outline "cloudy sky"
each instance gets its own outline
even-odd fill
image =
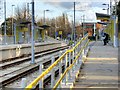
[[[76,21],[79,22],[80,22],[81,18],[81,16],[85,15],[86,22],[87,21],[95,21],[96,19],[95,14],[96,12],[103,13],[107,13],[107,10],[101,10],[104,8],[106,9],[108,7],[104,5],[105,6],[101,5],[104,3],[109,4],[110,2],[110,0],[34,0],[35,2],[35,14],[37,21],[38,19],[43,17],[43,11],[47,9],[51,10],[47,12],[46,13],[46,17],[51,18],[61,15],[63,14],[61,13],[67,13],[70,19],[72,20],[73,14],[73,2],[76,2]],[[15,9],[17,6],[22,7],[27,3],[29,3],[33,0],[6,0],[7,8],[7,17],[13,16],[12,15],[12,5],[15,5]],[[4,19],[4,7],[3,9],[4,3],[3,5],[4,0],[0,0],[0,8],[1,6],[0,13],[0,21],[1,23]],[[31,9],[31,3],[30,5],[30,11]],[[115,0],[111,0],[113,1]]]

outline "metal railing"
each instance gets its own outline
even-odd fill
[[[65,79],[65,83],[67,82],[67,78],[64,76],[69,76],[69,78],[71,77],[70,72],[71,69],[72,71],[76,69],[74,68],[78,65],[81,65],[77,63],[80,63],[80,60],[79,60],[82,55],[82,58],[81,63],[85,62],[84,61],[83,59],[86,55],[86,50],[88,53],[88,46],[89,42],[88,35],[87,35],[83,37],[74,47],[67,50],[61,55],[61,54],[60,52],[60,56],[55,62],[55,58],[53,56],[52,59],[52,65],[49,67],[43,72],[41,71],[40,77],[39,75],[38,78],[37,78],[27,86],[26,85],[25,90],[32,90],[30,89],[35,88],[35,87],[39,82],[39,87],[42,88],[43,88],[43,79],[47,74],[51,72],[51,79],[53,79],[55,74],[54,75],[55,71],[55,67],[59,67],[59,78],[56,83],[55,85],[55,79],[51,81],[51,88],[53,88],[53,90],[54,90],[59,86],[61,86],[61,82],[63,79],[64,77]],[[64,65],[65,68],[63,72],[62,71],[62,67],[63,65],[61,64],[65,64]],[[68,73],[70,75],[65,75]],[[41,67],[42,69],[42,65],[40,65]]]

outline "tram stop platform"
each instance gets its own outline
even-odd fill
[[[120,61],[118,60],[118,56],[120,56],[120,53],[118,53],[118,48],[114,48],[113,46],[109,44],[105,46],[104,46],[102,41],[97,41],[95,42],[90,42],[90,50],[87,57],[85,62],[81,69],[80,70],[79,76],[76,79],[75,83],[72,88],[72,90],[76,89],[85,90],[120,90],[120,80],[119,82],[120,76],[119,76],[120,74],[120,67],[119,63]]]
[[[9,60],[7,59],[12,59],[20,57],[31,54],[31,43],[24,43],[22,44],[12,44],[0,45],[0,54],[1,58],[0,56],[0,61]],[[61,47],[66,46],[68,45],[65,43],[66,42],[56,40],[56,39],[50,37],[46,37],[48,38],[43,42],[35,42],[34,47],[35,45],[34,51],[35,49],[35,53],[40,53],[38,52],[46,51],[52,49]]]

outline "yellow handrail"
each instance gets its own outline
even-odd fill
[[[61,56],[48,68],[39,76],[37,77],[39,78],[37,78],[26,87],[25,86],[25,90],[29,90],[33,88],[40,80],[54,68],[64,57],[67,53],[72,52],[73,52],[78,45],[81,44],[82,41],[88,37],[88,34],[87,36],[81,39],[72,49],[68,50],[63,54],[61,55],[63,56]],[[65,72],[67,70],[66,68]]]
[[[57,90],[56,89],[66,74],[73,66],[82,52],[84,48],[86,48],[88,46],[89,40],[85,45],[80,51],[71,65],[67,68],[66,69],[62,76],[61,77],[58,81],[53,88],[53,90]]]
[[[51,71],[53,67],[57,65],[68,52],[66,52],[59,58],[48,68],[37,78],[25,88],[25,90],[29,90],[36,85],[39,81],[40,80],[47,74]]]

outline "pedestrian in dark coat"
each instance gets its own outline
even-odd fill
[[[109,35],[110,34],[104,33],[104,37],[103,35],[104,39],[103,38],[104,45],[108,45],[106,44],[108,43],[110,38]]]

